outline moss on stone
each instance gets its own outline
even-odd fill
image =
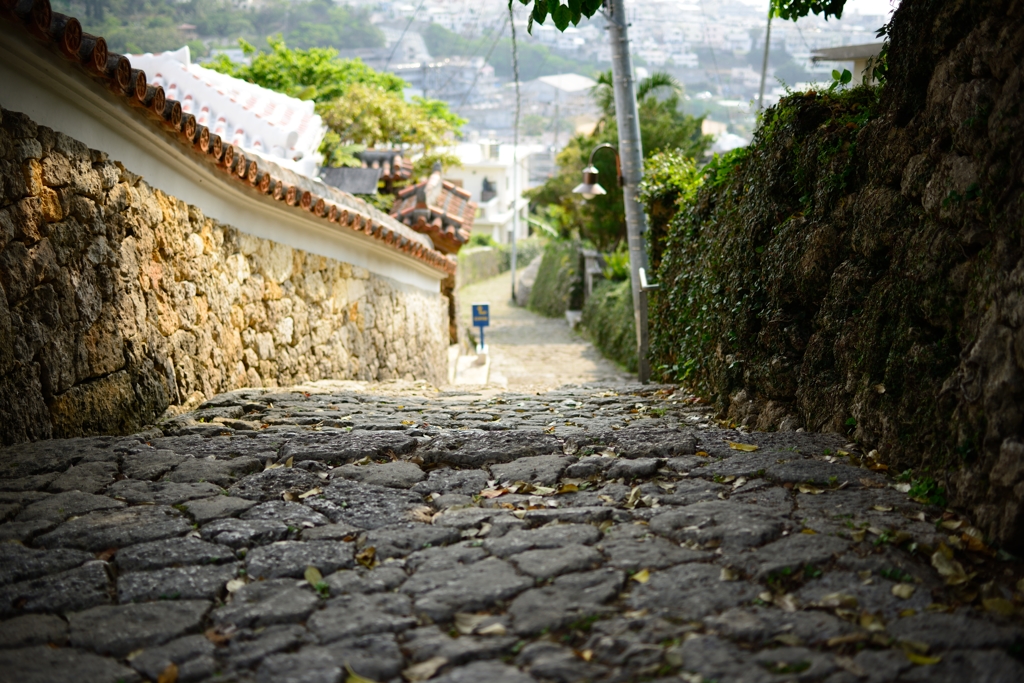
[[[953,503],[971,509],[979,526],[1011,547],[1024,548],[1024,475],[1024,426],[1024,195],[1024,151],[1018,131],[1024,127],[1019,79],[1024,77],[1024,18],[1004,1],[905,0],[890,25],[889,80],[883,89],[857,88],[844,93],[794,93],[766,112],[750,148],[710,163],[696,192],[662,188],[645,194],[660,261],[657,278],[664,286],[652,299],[652,364],[667,379],[684,381],[732,419],[765,429],[801,424],[808,429],[840,431],[881,452],[893,468],[927,469],[941,477]]]

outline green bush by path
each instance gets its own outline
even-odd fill
[[[631,281],[628,277],[625,281],[600,281],[583,307],[582,324],[586,335],[605,356],[625,367],[631,372],[636,372],[638,367],[636,333],[631,285]]]
[[[578,310],[582,307],[583,297],[582,260],[580,254],[581,244],[577,241],[550,241],[546,247],[534,286],[531,291],[528,306],[530,310],[551,317],[563,316],[567,310]]]

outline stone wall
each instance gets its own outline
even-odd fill
[[[36,124],[23,115],[0,108],[0,416],[0,442],[7,444],[32,439],[130,431],[158,417],[170,406],[193,406],[204,397],[245,386],[274,386],[324,378],[375,380],[406,377],[438,383],[444,381],[448,328],[446,299],[369,273],[365,270],[248,235],[204,216],[201,211],[157,190],[117,162],[65,135]]]
[[[663,285],[652,305],[652,361],[713,399],[725,417],[760,428],[839,431],[877,453],[890,469],[942,488],[950,502],[969,511],[986,534],[1019,554],[1024,548],[1024,137],[1024,6],[1011,0],[903,0],[889,27],[888,76],[883,88],[792,95],[767,112],[751,146],[705,168],[705,182],[691,199],[681,189],[682,209],[670,222],[657,278]]]

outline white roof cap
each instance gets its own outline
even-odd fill
[[[193,114],[199,123],[208,127],[225,141],[241,148],[245,153],[266,157],[278,164],[308,177],[316,177],[323,158],[318,151],[326,130],[311,101],[301,100],[191,63],[189,47],[185,46],[175,51],[128,56],[133,66],[144,70],[149,84],[162,86],[168,98],[181,101],[183,112]]]

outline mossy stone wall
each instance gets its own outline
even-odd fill
[[[652,218],[667,235],[659,245],[661,291],[655,296],[652,311],[653,363],[674,378],[684,378],[735,421],[766,429],[803,428],[843,432],[880,452],[892,469],[916,468],[942,480],[953,503],[969,510],[991,537],[1021,551],[1024,545],[1024,136],[1024,5],[1007,0],[904,0],[891,22],[887,82],[881,92],[862,88],[844,94],[812,93],[792,95],[768,112],[750,148],[710,166],[701,189],[667,220],[668,192],[649,196]]]

